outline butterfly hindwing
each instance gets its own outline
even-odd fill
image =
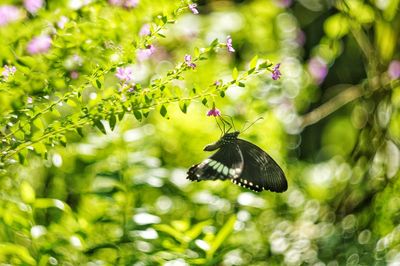
[[[239,178],[232,181],[237,184],[256,191],[269,190],[275,192],[282,192],[287,190],[288,185],[283,171],[271,157],[259,147],[247,141],[241,139],[237,139],[237,143],[241,151],[243,157],[244,163],[243,169]]]
[[[189,169],[187,178],[192,181],[211,180],[219,179],[223,180],[228,179],[234,179],[239,177],[242,171],[243,167],[243,157],[238,145],[236,143],[231,145],[225,145],[220,148],[217,152],[205,160],[201,163],[193,166]]]

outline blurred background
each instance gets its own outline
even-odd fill
[[[3,70],[0,85],[2,155],[0,181],[0,264],[5,265],[303,265],[400,265],[400,149],[400,55],[399,44],[400,20],[398,0],[360,1],[285,0],[197,1],[197,15],[188,8],[189,1],[92,1],[88,0],[50,1],[2,1],[0,5],[0,66]],[[222,113],[233,117],[237,130],[258,118],[264,117],[240,136],[264,149],[281,165],[288,179],[289,189],[281,194],[266,192],[256,193],[223,181],[189,182],[186,178],[186,169],[211,155],[203,151],[204,146],[217,140],[221,133],[213,118],[205,115],[214,104]],[[126,102],[115,74],[115,65],[128,65],[133,71],[134,89],[150,88],[197,48],[208,47],[215,38],[224,43],[229,34],[232,38],[235,53],[230,53],[222,46],[202,60],[196,61],[196,68],[167,83],[165,94],[154,95],[155,106],[164,101],[167,109],[152,108],[119,116],[102,117]],[[200,96],[214,81],[229,82],[235,67],[241,72],[248,70],[249,62],[257,55],[259,59],[281,64],[281,79],[273,80],[269,71],[250,76],[243,86],[232,85],[222,95]],[[103,102],[106,97],[117,97],[114,102]],[[178,100],[170,100],[169,95],[178,95]],[[70,127],[63,135],[56,133]],[[159,28],[160,35],[152,34]]]

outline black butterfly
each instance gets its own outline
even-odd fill
[[[265,152],[257,146],[247,141],[238,138],[239,130],[231,133],[226,133],[215,143],[206,146],[203,151],[213,151],[218,149],[217,152],[199,164],[192,166],[188,171],[187,179],[192,181],[213,180],[220,179],[222,180],[229,179],[234,183],[257,192],[264,190],[269,190],[275,192],[283,192],[287,190],[288,186],[284,173],[275,161]]]

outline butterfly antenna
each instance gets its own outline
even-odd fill
[[[221,121],[224,125],[225,127],[225,125],[229,128],[225,131],[224,131],[225,133],[230,131],[232,127],[232,124],[222,117],[220,117]]]
[[[229,118],[230,122],[229,122],[225,119],[221,117],[220,117],[222,122],[229,126],[228,130],[226,131],[229,132],[231,128],[233,128],[235,132],[236,130],[236,129],[234,125],[233,119],[232,117],[228,115],[223,115]]]
[[[263,117],[260,117],[258,118],[254,121],[241,132],[242,133],[246,131],[257,122],[258,122],[258,121],[263,119]]]
[[[224,132],[219,123],[217,118],[215,116],[215,119],[219,129],[220,129],[221,133],[221,137],[224,133]]]

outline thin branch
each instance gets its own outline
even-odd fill
[[[359,86],[351,86],[345,90],[312,111],[306,114],[301,117],[301,128],[304,128],[318,122],[322,119],[326,117],[334,112],[343,106],[359,98],[363,95],[363,89]]]

